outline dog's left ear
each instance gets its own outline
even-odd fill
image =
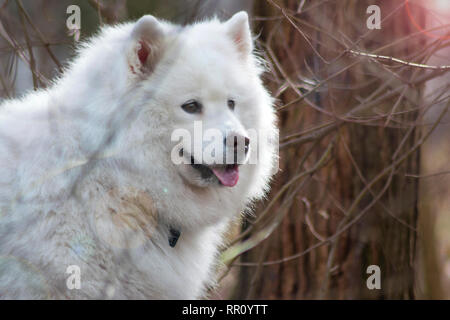
[[[225,22],[225,26],[227,30],[227,33],[232,39],[237,46],[238,49],[243,58],[245,58],[250,55],[253,49],[253,45],[251,33],[249,23],[248,14],[244,11],[240,11],[232,16],[229,20]]]
[[[129,49],[127,58],[130,70],[133,74],[144,75],[153,71],[162,51],[162,44],[164,37],[164,31],[159,21],[154,17],[150,15],[146,15],[139,19],[134,26],[131,35],[131,45]]]

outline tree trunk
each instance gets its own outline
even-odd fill
[[[277,216],[285,214],[279,225],[266,240],[240,256],[238,281],[232,297],[239,299],[357,299],[410,299],[415,297],[415,260],[418,212],[417,207],[418,181],[404,174],[418,173],[420,160],[418,148],[412,149],[419,139],[418,129],[413,126],[420,115],[416,111],[420,104],[422,94],[420,78],[422,74],[405,65],[396,65],[389,61],[378,62],[366,56],[344,53],[346,47],[361,52],[371,52],[415,32],[404,7],[394,11],[401,3],[384,1],[381,8],[382,28],[366,34],[367,7],[374,1],[358,1],[310,2],[283,0],[255,2],[256,31],[262,30],[259,40],[272,69],[267,75],[267,85],[278,98],[280,135],[280,171],[273,186],[269,200],[256,211],[260,213],[295,175],[315,167],[327,148],[332,147],[325,163],[320,164],[318,168],[289,186],[271,208],[269,215],[260,221],[250,218],[246,221],[244,230],[255,223],[248,237],[274,221]],[[427,58],[423,43],[416,36],[380,50],[377,54],[421,62]],[[379,265],[381,273],[381,289],[369,289],[366,282],[370,275],[366,272],[369,265]],[[419,18],[416,8],[411,7],[412,12]]]

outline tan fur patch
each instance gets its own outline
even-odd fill
[[[134,248],[141,245],[151,238],[157,226],[158,220],[158,214],[152,198],[145,192],[131,189],[125,190],[121,190],[114,188],[108,192],[109,200],[105,209],[102,213],[98,213],[96,221],[98,234],[100,238],[113,247],[122,248]]]

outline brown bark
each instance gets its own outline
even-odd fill
[[[294,103],[279,112],[281,145],[280,156],[280,171],[271,192],[271,198],[296,174],[314,166],[330,142],[334,141],[331,158],[325,166],[301,182],[294,183],[273,207],[267,221],[286,210],[286,215],[278,227],[267,240],[241,256],[239,263],[254,265],[240,266],[238,284],[232,297],[240,299],[301,299],[310,298],[353,299],[357,298],[390,299],[410,299],[415,297],[415,267],[418,181],[404,176],[405,173],[417,173],[419,169],[419,152],[411,152],[408,158],[386,174],[363,195],[352,211],[348,212],[368,183],[414,146],[418,139],[417,129],[410,125],[418,116],[417,111],[393,116],[384,127],[388,117],[363,122],[347,121],[324,136],[305,143],[283,147],[284,137],[337,119],[321,110],[343,116],[383,85],[388,85],[373,100],[392,90],[403,88],[391,97],[383,100],[358,115],[359,120],[390,113],[404,89],[395,112],[417,108],[421,97],[421,85],[401,87],[407,82],[419,78],[421,74],[405,66],[390,69],[366,58],[346,54],[339,59],[335,59],[345,48],[328,34],[349,46],[367,32],[366,23],[366,9],[373,1],[332,1],[322,5],[308,2],[303,9],[314,8],[299,14],[295,14],[301,1],[256,1],[255,15],[272,19],[257,20],[256,30],[261,30],[260,40],[273,68],[267,78],[267,83],[275,94],[283,84],[288,87],[278,98],[278,107],[299,99],[298,93],[289,87],[289,82],[299,84],[301,78],[315,78],[317,82],[328,78],[346,66],[361,59],[357,64],[329,80],[314,93],[307,95],[307,99],[321,109],[314,109],[305,100]],[[383,21],[381,30],[374,30],[352,49],[370,52],[416,31],[409,22],[404,8],[395,12],[391,18]],[[423,45],[416,37],[380,51],[379,54],[421,60]],[[366,285],[368,265],[378,265],[381,269],[381,290],[369,290]],[[321,242],[320,238],[330,240],[299,257],[286,262],[265,265],[261,262],[274,261],[300,253]],[[382,2],[382,19],[400,4],[396,2]],[[329,239],[361,213],[361,218],[335,238]],[[266,202],[257,211],[263,210]],[[304,156],[304,166],[300,166]],[[380,194],[380,199],[373,201]]]

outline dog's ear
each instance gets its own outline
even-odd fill
[[[229,20],[225,22],[225,26],[228,34],[236,44],[239,51],[243,58],[246,58],[251,53],[253,49],[253,45],[251,33],[249,23],[248,14],[244,11],[240,11],[232,16]]]
[[[164,35],[164,31],[160,23],[156,18],[150,15],[146,15],[139,19],[134,26],[131,35],[131,46],[128,53],[128,62],[131,73],[144,75],[153,71],[161,52]]]

